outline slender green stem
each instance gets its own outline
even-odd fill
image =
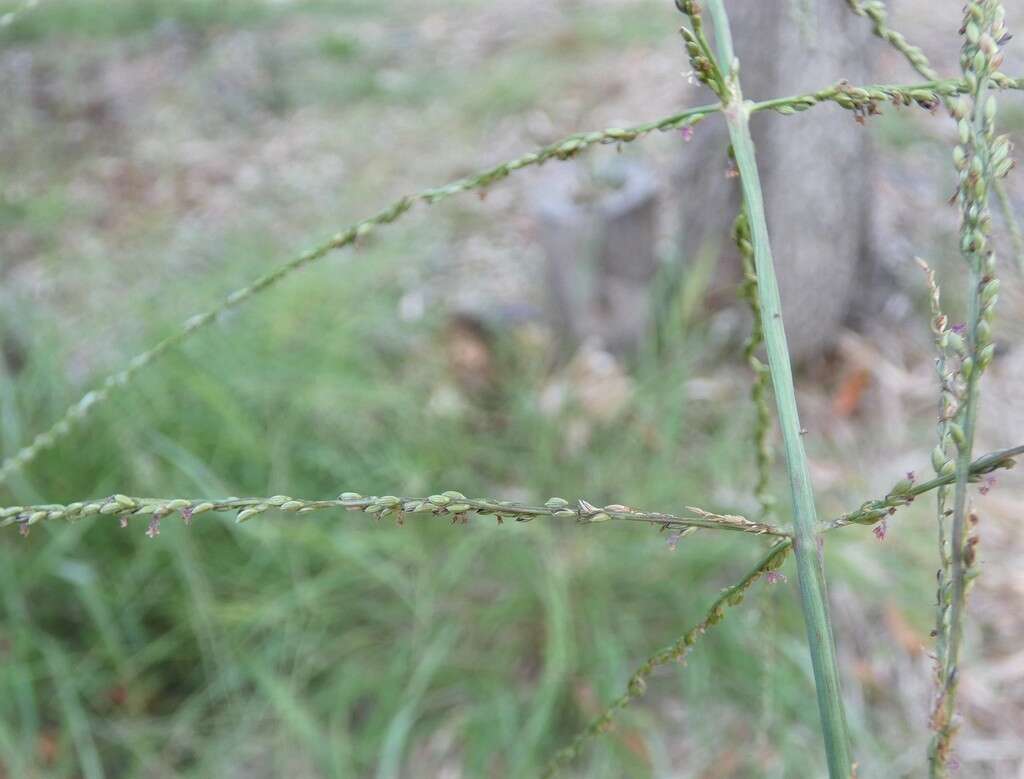
[[[732,67],[735,57],[732,35],[725,9],[722,3],[713,2],[709,8],[712,20],[716,45],[718,53],[718,64],[723,75],[727,78],[732,76]]]
[[[794,515],[794,541],[801,598],[815,678],[831,779],[849,779],[852,763],[827,597],[823,565],[816,529],[817,520],[798,412],[776,278],[774,272],[758,174],[744,105],[735,102],[725,110],[745,200],[750,214],[761,303],[761,316],[789,476]]]
[[[731,100],[723,108],[738,169],[751,232],[761,307],[762,324],[787,463],[794,514],[794,545],[802,606],[813,668],[830,776],[834,779],[849,779],[853,767],[826,589],[823,560],[819,544],[816,512],[797,406],[791,366],[754,147],[749,128],[749,107],[743,104],[739,81],[734,72],[730,87]],[[728,19],[721,0],[712,0],[710,6],[723,26],[720,34],[728,32]]]

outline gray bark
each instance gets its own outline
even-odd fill
[[[573,350],[585,340],[596,341],[601,347],[619,353],[632,352],[650,336],[652,311],[651,282],[658,269],[655,246],[659,202],[654,174],[638,164],[620,163],[596,179],[564,168],[549,172],[536,200],[535,213],[538,225],[538,236],[546,257],[547,320],[553,325],[565,350]]]
[[[851,113],[831,104],[792,116],[758,113],[752,120],[789,341],[794,360],[806,360],[827,351],[854,310],[872,274],[870,243],[870,150],[867,130],[856,123]],[[810,91],[844,78],[854,83],[866,82],[872,41],[869,25],[852,14],[842,2],[816,2],[806,11],[785,0],[737,0],[730,9],[745,98],[756,100]],[[740,203],[736,181],[726,178],[728,136],[720,122],[709,120],[699,125],[683,156],[680,184],[683,189],[683,257],[695,258],[703,247],[722,245],[722,260],[716,286],[737,282],[740,264],[731,245],[724,241]]]

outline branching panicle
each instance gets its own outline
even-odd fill
[[[97,389],[91,391],[70,407],[52,427],[36,436],[32,442],[0,463],[0,483],[5,482],[15,472],[32,462],[39,454],[51,448],[70,433],[77,424],[110,398],[114,391],[127,385],[151,364],[198,332],[215,323],[223,314],[241,305],[295,272],[337,250],[353,245],[366,238],[379,227],[393,223],[418,203],[431,205],[463,192],[483,189],[505,178],[515,171],[542,164],[550,160],[568,160],[595,144],[622,144],[632,142],[654,131],[665,131],[692,126],[719,108],[715,105],[694,108],[656,121],[630,127],[575,134],[522,156],[439,187],[430,188],[400,198],[376,214],[350,226],[319,245],[303,253],[228,295],[214,309],[190,317],[179,330],[130,360],[125,368],[107,377]]]
[[[994,190],[1005,208],[1010,232],[1024,256],[1024,243],[1000,180],[1013,168],[1009,138],[995,135],[996,89],[1024,89],[1024,80],[1002,75],[1000,46],[1009,39],[999,0],[969,0],[965,10],[960,79],[939,79],[923,51],[889,26],[885,4],[879,0],[846,0],[853,12],[869,20],[876,34],[899,51],[926,81],[920,84],[855,86],[843,81],[816,92],[754,103],[743,100],[724,2],[707,0],[718,54],[712,51],[698,0],[675,0],[690,25],[680,30],[695,78],[713,91],[719,101],[638,126],[575,134],[530,153],[443,186],[408,195],[231,293],[211,310],[193,316],[180,329],[138,356],[67,410],[53,426],[0,464],[0,483],[70,433],[77,424],[167,352],[293,272],[359,240],[402,217],[417,204],[433,204],[463,192],[486,189],[516,171],[554,160],[569,160],[595,144],[627,144],[657,130],[688,129],[715,112],[723,114],[728,126],[745,204],[732,232],[744,266],[740,294],[754,313],[754,326],[743,352],[754,374],[756,481],[754,493],[762,509],[758,521],[689,507],[679,515],[553,497],[541,506],[467,496],[454,490],[424,497],[368,496],[347,492],[328,500],[310,500],[281,495],[266,498],[162,499],[115,495],[94,501],[0,507],[0,527],[15,526],[24,536],[38,522],[107,516],[127,528],[133,520],[144,520],[148,537],[158,537],[162,520],[178,515],[187,524],[206,512],[232,512],[239,524],[271,511],[300,514],[341,509],[402,523],[411,515],[429,515],[464,524],[473,516],[525,522],[540,518],[595,524],[611,521],[641,522],[673,531],[673,542],[699,529],[734,531],[777,539],[756,566],[712,604],[704,619],[669,646],[649,657],[630,677],[625,692],[549,762],[546,777],[578,757],[589,739],[610,729],[616,714],[645,693],[648,679],[658,667],[685,659],[699,636],[719,622],[762,575],[771,582],[790,551],[794,551],[831,777],[847,779],[855,768],[849,748],[820,547],[822,533],[852,524],[874,525],[876,534],[883,538],[886,519],[921,494],[937,490],[941,569],[937,597],[937,692],[931,723],[935,733],[929,753],[932,778],[947,777],[956,722],[956,698],[966,596],[976,568],[977,515],[968,503],[968,485],[997,469],[1012,467],[1024,446],[993,452],[971,462],[980,378],[993,357],[992,318],[999,287],[990,240],[989,192]],[[944,104],[957,122],[959,140],[952,157],[960,178],[956,197],[961,213],[960,247],[970,273],[969,312],[965,328],[952,327],[942,310],[935,275],[922,261],[930,291],[940,390],[936,446],[931,455],[936,477],[921,482],[909,472],[885,495],[826,523],[818,523],[800,424],[749,118],[756,111],[796,114],[826,101],[841,106],[862,123],[886,104],[935,110]],[[772,462],[769,382],[773,386],[790,481],[794,526],[783,529],[767,522],[775,502],[768,488]],[[762,344],[768,353],[767,366],[757,357]],[[949,509],[949,485],[954,485],[953,507]]]
[[[440,187],[431,188],[400,198],[376,214],[348,227],[321,244],[299,255],[225,297],[216,307],[190,317],[180,329],[131,359],[124,369],[108,376],[97,389],[91,391],[67,409],[60,419],[17,452],[0,462],[0,483],[4,483],[14,474],[70,434],[76,425],[89,416],[119,389],[127,385],[152,364],[195,334],[218,321],[224,313],[246,302],[295,272],[337,250],[356,244],[380,227],[393,223],[419,203],[431,205],[461,193],[484,189],[519,170],[541,165],[550,160],[570,160],[593,145],[620,145],[637,140],[653,132],[690,128],[711,114],[721,111],[721,105],[713,104],[693,108],[658,120],[630,127],[574,134],[534,151]],[[859,115],[870,110],[883,100],[898,104],[932,106],[942,97],[959,94],[968,88],[965,81],[951,80],[910,86],[880,85],[853,87],[843,83],[812,93],[771,100],[751,105],[749,111],[772,110],[783,113],[794,113],[824,102],[833,102]],[[996,73],[991,79],[994,86],[1007,89],[1024,89],[1024,79],[1012,79]]]

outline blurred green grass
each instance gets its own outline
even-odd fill
[[[4,544],[8,616],[17,624],[8,681],[40,679],[41,685],[5,699],[19,702],[4,761],[20,776],[29,772],[14,756],[30,756],[46,717],[48,656],[89,671],[74,675],[83,688],[57,697],[62,722],[78,722],[83,698],[113,719],[101,747],[107,757],[142,751],[145,763],[159,762],[165,747],[137,729],[140,715],[171,717],[159,730],[207,729],[211,718],[228,726],[184,747],[199,776],[225,773],[205,762],[235,750],[207,749],[224,738],[263,744],[260,730],[279,720],[302,741],[316,768],[330,775],[364,775],[378,762],[395,764],[415,723],[425,730],[455,713],[477,737],[464,740],[467,764],[483,769],[497,755],[533,760],[550,743],[546,727],[533,726],[532,745],[519,735],[532,722],[545,723],[566,685],[574,651],[566,563],[554,561],[563,542],[590,558],[596,553],[562,528],[524,527],[455,529],[414,522],[402,530],[348,515],[319,523],[274,519],[242,533],[218,517],[186,532],[168,525],[156,543],[101,527],[48,528],[18,545]],[[545,474],[536,489],[613,488],[581,458],[559,470],[569,483],[552,480],[559,432],[526,417],[502,432],[470,430],[441,418],[424,421],[422,399],[443,366],[429,350],[392,350],[400,338],[386,330],[396,299],[388,290],[386,257],[373,257],[364,273],[347,266],[342,284],[320,268],[226,327],[155,370],[137,388],[40,465],[18,494],[101,494],[116,489],[197,494],[288,490],[296,494],[332,494],[344,489],[417,492],[443,484],[479,491]],[[33,361],[18,385],[23,398],[6,404],[6,430],[33,427],[58,410],[64,396],[40,405],[32,424],[11,424],[11,414],[45,398],[59,367]],[[623,647],[599,610],[583,642],[601,647],[610,670],[624,668]],[[600,579],[575,583],[599,603],[607,599],[608,554],[585,564]],[[111,710],[105,698],[118,686],[128,691],[123,711]],[[267,712],[240,732],[236,719],[252,708]],[[619,466],[629,462],[636,442],[621,447]],[[48,654],[39,654],[40,637],[51,636]],[[540,706],[519,701],[524,686]],[[171,757],[168,769],[180,770],[180,758]],[[637,535],[612,532],[632,544]],[[79,759],[87,748],[74,740]]]
[[[638,528],[525,525],[451,527],[436,521],[411,521],[402,528],[349,514],[314,519],[273,516],[236,528],[229,517],[203,517],[189,529],[167,521],[157,541],[106,522],[38,526],[26,540],[9,533],[0,541],[5,659],[2,672],[0,761],[13,776],[277,776],[425,776],[457,764],[467,776],[533,776],[545,757],[620,689],[635,663],[694,623],[718,590],[742,574],[759,544],[704,534],[671,554],[658,532]],[[741,484],[750,471],[744,416],[687,408],[677,390],[688,373],[685,342],[638,375],[639,393],[628,418],[598,432],[586,450],[568,455],[563,445],[565,420],[537,413],[533,390],[540,369],[526,365],[505,387],[505,423],[426,416],[423,403],[447,366],[429,342],[432,327],[397,323],[395,274],[403,246],[401,236],[303,275],[163,363],[16,483],[17,499],[65,499],[116,492],[171,495],[274,494],[329,496],[344,489],[411,494],[448,488],[483,494],[514,489],[663,508],[710,502],[709,487]],[[764,751],[744,752],[732,775],[786,775],[797,760],[803,777],[817,773],[816,716],[792,585],[776,586],[780,593],[757,588],[748,605],[698,646],[687,668],[661,674],[650,699],[719,712],[722,719],[686,716],[686,742],[750,741],[763,726]],[[589,752],[580,776],[672,775],[673,735],[654,708],[641,705],[624,716],[622,728]],[[52,418],[76,390],[60,383],[60,348],[38,350],[3,399],[4,441],[17,441]],[[55,742],[56,762],[39,769],[40,743]],[[173,325],[154,315],[146,325],[152,338]],[[750,622],[770,602],[773,621]],[[700,754],[682,774],[702,775]]]
[[[240,528],[227,517],[204,516],[189,529],[168,521],[156,541],[106,522],[37,526],[28,538],[0,536],[0,768],[7,776],[359,776],[534,776],[547,757],[621,690],[634,665],[695,623],[721,587],[738,578],[757,557],[756,542],[703,534],[671,554],[657,532],[640,528],[473,524],[465,528],[418,520],[401,528],[349,514],[311,519],[269,515]],[[447,378],[439,315],[409,324],[396,315],[409,257],[451,236],[421,222],[295,277],[153,368],[132,388],[0,493],[3,503],[74,499],[119,491],[142,495],[275,494],[331,496],[342,490],[415,493],[451,489],[483,494],[560,495],[672,510],[683,502],[723,509],[718,494],[742,490],[753,469],[746,437],[751,414],[681,397],[679,386],[703,367],[700,329],[676,333],[638,361],[630,412],[613,424],[596,426],[582,451],[564,446],[572,409],[555,416],[539,412],[537,394],[550,369],[544,357],[509,346],[497,407],[449,415],[430,413],[429,397]],[[792,583],[754,589],[748,604],[700,643],[686,667],[660,673],[644,704],[629,709],[617,730],[594,744],[574,773],[589,777],[706,776],[721,768],[730,776],[817,776],[822,770],[810,675]],[[376,55],[338,33],[324,34],[313,55],[355,64],[338,79],[288,84],[290,99],[333,101],[372,115],[387,100],[406,103],[451,94],[456,138],[537,104],[547,82],[575,69],[553,45],[511,53],[466,82],[457,69],[386,92],[362,73]],[[300,239],[251,228],[221,236],[201,277],[166,273],[153,297],[131,294],[102,298],[106,324],[85,326],[89,337],[116,328],[115,353],[132,354],[178,326],[179,317],[290,253]],[[1,33],[11,46],[149,34],[165,18],[202,30],[272,23],[282,5],[204,1],[105,3],[43,3]],[[0,442],[8,454],[50,423],[96,376],[71,381],[66,368],[84,333],[63,331],[48,311],[22,299],[4,308],[1,324],[27,337],[25,368],[0,383]],[[865,571],[857,555],[833,554],[831,570],[864,593],[927,603],[929,582],[898,563],[882,578]],[[57,164],[52,189],[0,209],[0,218],[45,238],[69,217]],[[592,49],[656,36],[655,17],[620,9],[600,19],[581,14],[580,41]],[[870,714],[855,705],[853,722],[866,776],[883,775],[887,759],[905,743],[905,731],[878,734]],[[380,189],[378,167],[348,178],[345,213]],[[367,3],[291,3],[324,15],[391,13]],[[144,248],[171,228],[159,213],[132,235]],[[335,202],[310,204],[313,215],[295,231],[318,228]],[[100,287],[141,269],[95,269]],[[894,547],[892,559],[915,558],[916,550]],[[42,259],[63,267],[42,243]],[[39,159],[52,150],[39,139]]]

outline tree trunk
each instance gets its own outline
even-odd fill
[[[657,271],[656,239],[659,202],[655,175],[642,165],[620,161],[593,177],[566,168],[549,171],[534,203],[539,239],[546,256],[547,320],[553,325],[564,351],[571,353],[587,339],[619,355],[633,352],[650,337],[652,314],[652,281]]]
[[[868,134],[848,112],[833,105],[821,105],[804,114],[782,116],[767,112],[754,115],[751,123],[759,159],[789,341],[794,360],[805,361],[827,351],[852,313],[872,274],[870,243],[870,154]],[[745,99],[758,100],[815,90],[844,78],[855,84],[865,82],[871,42],[870,26],[850,13],[843,2],[802,3],[797,0],[744,0],[734,3],[733,30]],[[716,284],[733,284],[739,279],[739,260],[730,244],[724,242],[739,205],[739,189],[727,175],[727,135],[724,125],[710,119],[699,125],[684,154],[681,179],[683,193],[683,252],[688,261],[718,244],[723,261]]]

